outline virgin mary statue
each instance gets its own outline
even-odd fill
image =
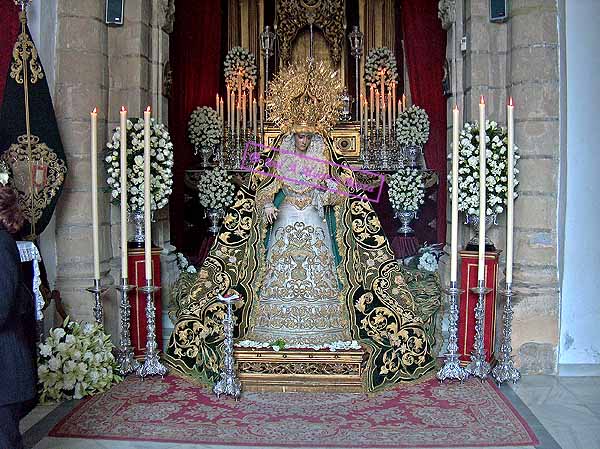
[[[432,353],[434,318],[441,299],[435,288],[426,290],[418,276],[404,271],[396,261],[377,217],[365,193],[356,187],[352,170],[334,151],[328,133],[339,116],[341,87],[336,75],[323,65],[311,61],[305,65],[290,66],[271,83],[268,104],[270,115],[282,132],[274,147],[261,147],[255,151],[248,183],[240,188],[224,219],[223,226],[197,276],[189,285],[178,285],[176,311],[177,321],[166,351],[166,361],[177,371],[208,383],[218,380],[223,351],[223,322],[225,307],[216,297],[236,292],[241,298],[235,310],[235,339],[269,344],[282,339],[286,346],[299,347],[356,342],[364,348],[366,355],[363,379],[365,390],[372,391],[397,383],[415,380],[435,367],[435,359]]]

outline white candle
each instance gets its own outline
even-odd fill
[[[365,134],[368,134],[368,114],[369,112],[367,99],[365,97],[363,108],[364,126],[363,130],[364,129]]]
[[[376,92],[375,96],[376,114],[376,118],[375,120],[376,124],[376,128],[378,132],[379,130],[380,110],[379,98],[379,94],[380,93]]]
[[[120,175],[121,197],[120,209],[121,221],[120,225],[121,239],[121,278],[127,280],[128,276],[127,237],[128,233],[127,208],[127,120],[127,111],[123,105],[120,111]]]
[[[152,280],[151,241],[151,196],[150,189],[151,185],[150,170],[150,122],[151,116],[150,105],[144,112],[144,214],[145,232],[144,236],[145,248],[144,252],[145,260],[145,276],[147,281]]]
[[[227,100],[226,104],[228,117],[228,122],[230,126],[231,124],[231,102],[230,104],[231,98],[231,93],[229,85],[227,85],[226,88],[227,95],[226,96]]]
[[[381,97],[380,97],[382,108],[385,103],[385,86],[384,84],[385,70],[381,70],[380,73],[380,83]]]
[[[252,102],[253,112],[252,116],[253,130],[253,134],[255,137],[256,140],[257,132],[257,104],[256,99],[253,99]]]
[[[246,94],[243,94],[242,97],[242,129],[246,130],[247,125],[246,106]]]
[[[388,95],[387,100],[387,104],[388,122],[389,132],[390,142],[392,139],[392,129],[394,124],[393,121],[393,110],[392,106],[393,102],[392,103],[391,95]]]
[[[385,142],[386,136],[386,107],[385,102],[382,102],[382,107],[381,111],[382,119],[382,127],[383,139]]]
[[[402,111],[402,106],[400,98],[398,101],[397,109],[398,113],[397,118],[399,117]]]
[[[237,118],[236,122],[237,126],[237,135],[241,134],[240,133],[240,129],[241,113],[241,106],[239,102],[237,104]]]
[[[451,204],[452,208],[451,221],[451,265],[450,282],[457,282],[458,240],[458,163],[459,153],[458,149],[459,145],[459,110],[456,104],[453,109],[453,129],[452,152],[452,197]]]
[[[508,177],[507,218],[507,232],[506,255],[506,283],[512,283],[513,259],[513,236],[514,214],[514,105],[511,97],[507,106],[508,142]]]
[[[217,92],[216,97],[216,107],[215,109],[218,114],[219,110],[219,95]]]
[[[263,97],[261,94],[259,101],[260,125],[261,133],[263,132],[263,128],[264,112],[264,102]]]
[[[370,117],[371,123],[373,120],[373,115],[375,98],[374,87],[374,85],[371,85],[370,88],[370,103],[369,107],[370,111]]]
[[[394,82],[393,84],[392,97],[392,101],[393,109],[392,113],[394,118],[394,121],[397,117],[396,100],[397,86],[397,82]]]
[[[92,225],[93,255],[94,279],[99,280],[100,278],[99,255],[99,233],[98,210],[98,194],[97,190],[98,186],[97,165],[97,109],[95,108],[90,114],[91,118],[91,156],[92,208]]]
[[[486,125],[485,120],[485,100],[481,95],[479,107],[479,136],[480,140],[479,149],[480,154],[479,161],[479,181],[480,185],[479,196],[479,225],[478,258],[478,281],[485,280],[485,229],[486,207],[486,136],[485,129]]]
[[[406,96],[404,93],[402,96],[402,112],[404,112],[405,111],[407,107],[406,102]]]
[[[220,99],[219,110],[219,116],[222,123],[224,124],[224,103],[222,98]]]

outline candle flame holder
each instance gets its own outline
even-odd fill
[[[503,313],[503,322],[502,341],[498,363],[492,371],[492,375],[498,385],[500,385],[504,382],[509,381],[515,383],[520,380],[521,375],[519,370],[515,367],[512,358],[512,347],[511,343],[512,323],[513,312],[512,303],[512,299],[515,295],[512,289],[512,283],[506,283],[506,288],[499,293],[506,297]]]
[[[121,323],[119,353],[118,351],[117,362],[119,366],[119,373],[124,376],[137,371],[140,365],[138,361],[134,357],[134,351],[131,344],[130,333],[130,305],[128,297],[128,293],[136,287],[133,285],[129,285],[127,278],[121,278],[121,285],[115,287],[120,293],[120,319]]]
[[[145,360],[143,364],[139,366],[136,372],[139,377],[144,378],[148,376],[155,375],[163,376],[169,371],[160,361],[158,356],[155,329],[155,310],[153,294],[159,287],[152,285],[152,280],[147,280],[147,285],[138,288],[138,291],[143,292],[146,296],[147,338]]]
[[[460,361],[458,355],[458,340],[457,336],[458,328],[458,318],[459,314],[458,307],[458,299],[460,295],[464,290],[459,289],[456,281],[451,281],[448,287],[444,291],[448,297],[450,306],[449,321],[449,332],[447,352],[443,367],[437,372],[437,378],[442,382],[448,379],[458,380],[461,382],[466,379],[469,375],[465,369],[460,365]]]
[[[478,295],[478,300],[475,309],[475,337],[473,347],[471,354],[471,362],[465,368],[466,372],[470,375],[477,377],[483,380],[487,377],[491,370],[491,366],[485,359],[485,354],[483,330],[485,315],[485,296],[492,289],[485,287],[485,280],[478,280],[478,286],[471,288],[472,292]]]
[[[231,396],[238,400],[241,394],[241,384],[235,373],[235,362],[233,353],[234,349],[233,343],[234,321],[232,306],[235,302],[239,301],[239,295],[236,294],[226,297],[218,295],[218,300],[226,304],[227,308],[226,314],[223,321],[224,341],[224,366],[220,374],[220,380],[216,382],[213,388],[213,392],[218,398],[223,394]]]
[[[101,286],[99,279],[94,279],[94,285],[85,289],[94,295],[95,304],[93,310],[94,317],[97,324],[102,325],[103,323],[103,308],[101,300],[101,296],[109,289]]]

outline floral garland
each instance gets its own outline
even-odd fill
[[[281,338],[269,343],[265,342],[258,342],[251,340],[243,340],[235,343],[235,347],[250,348],[254,348],[258,349],[263,348],[269,348],[269,347],[275,351],[279,351],[285,349],[302,349],[323,350],[327,350],[331,352],[362,349],[360,345],[356,340],[346,341],[336,341],[317,345],[309,344],[288,344]]]
[[[224,170],[217,168],[212,170],[203,172],[199,179],[197,186],[198,187],[200,204],[205,208],[217,208],[226,209],[232,204],[235,188],[230,175]]]
[[[390,177],[388,182],[389,186],[389,196],[392,207],[397,211],[417,211],[424,202],[424,194],[425,190],[423,176],[422,172],[416,169],[408,168],[404,168],[395,173]]]
[[[151,211],[159,210],[168,203],[169,196],[172,192],[173,179],[173,145],[166,126],[151,119],[150,140],[151,172]],[[134,118],[127,121],[127,149],[128,207],[130,212],[143,210],[144,204],[144,120],[140,118]],[[121,195],[120,174],[120,126],[113,131],[112,139],[107,145],[107,150],[105,158],[105,165],[108,175],[107,182],[111,191],[111,201],[115,204],[119,204]]]
[[[381,78],[380,72],[384,69],[386,73],[385,78],[385,84],[391,88],[398,77],[396,61],[394,56],[390,50],[386,47],[381,47],[379,48],[375,48],[370,51],[366,60],[364,70],[364,78],[367,85],[379,85]]]
[[[239,47],[233,47],[227,54],[224,63],[224,73],[226,84],[232,89],[238,89],[238,83],[239,75],[241,72],[241,79],[242,87],[247,88],[251,88],[256,85],[257,73],[257,69],[255,56],[246,49],[238,46]]]
[[[425,244],[423,247],[419,248],[418,253],[413,256],[409,257],[404,260],[404,265],[423,271],[434,272],[438,270],[439,260],[444,253],[443,248],[444,244],[437,243],[429,245]]]
[[[494,121],[486,121],[486,216],[502,213],[507,202],[508,178],[508,138],[506,128],[500,126]],[[474,123],[465,123],[459,137],[458,200],[458,210],[469,215],[479,215],[479,123]],[[517,178],[518,169],[514,167],[514,177],[515,199],[517,195],[516,188],[519,182]],[[517,145],[514,145],[514,163],[515,167],[519,158]],[[448,176],[451,192],[451,172]],[[452,153],[448,158],[452,160]]]
[[[112,352],[114,348],[109,336],[104,331],[102,326],[95,323],[82,323],[71,321],[68,316],[64,321],[62,327],[58,327],[51,330],[45,342],[39,344],[38,367],[39,384],[41,395],[41,402],[59,401],[69,399],[79,399],[83,397],[108,390],[111,385],[123,379],[117,373],[117,364]]]
[[[221,143],[222,136],[223,134],[219,115],[213,108],[205,106],[203,107],[197,107],[190,116],[188,124],[188,135],[190,142],[194,148],[195,154],[197,154],[199,148],[211,149],[215,146]]]
[[[180,273],[185,272],[193,274],[198,272],[194,265],[190,263],[183,253],[177,251],[176,256],[176,263]]]
[[[427,112],[419,106],[412,105],[400,114],[396,122],[396,141],[400,146],[415,145],[422,147],[428,141],[430,129],[430,123]]]
[[[0,160],[0,185],[6,186],[9,182],[11,178],[11,170],[7,162],[3,160]]]

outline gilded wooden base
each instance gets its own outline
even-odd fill
[[[237,365],[237,374],[242,383],[242,391],[275,392],[296,392],[300,391],[319,392],[362,392],[363,388],[361,380],[364,353],[363,349],[342,351],[288,350],[275,351],[270,348],[235,348],[234,355]]]

